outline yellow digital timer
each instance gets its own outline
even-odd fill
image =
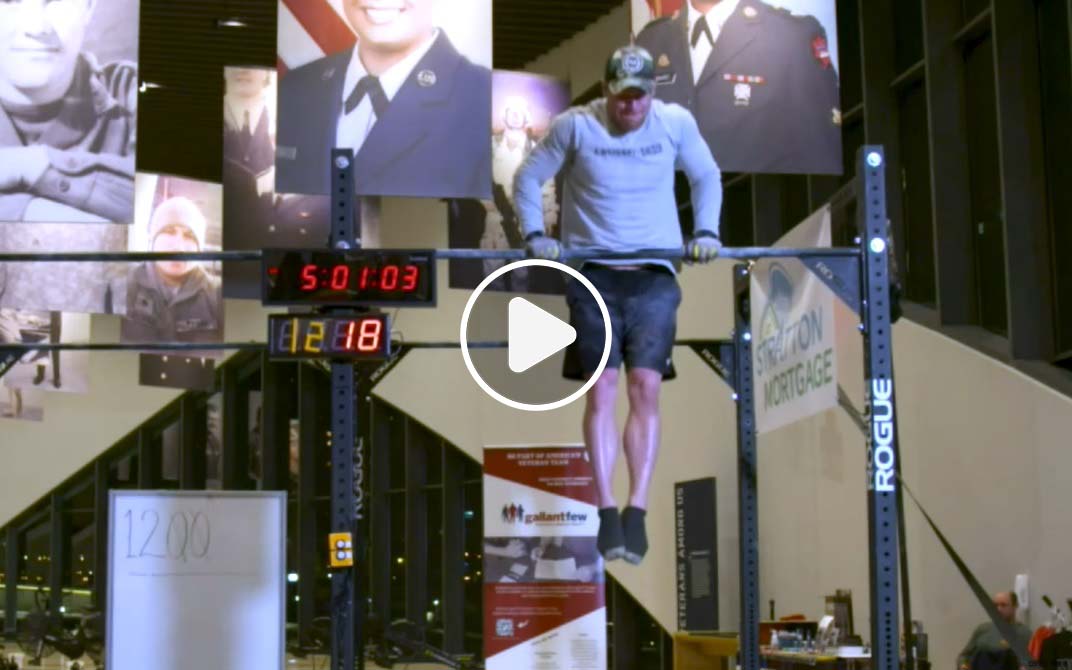
[[[269,333],[268,344],[270,357],[277,359],[339,358],[364,359],[382,359],[390,356],[390,339],[389,320],[387,314],[370,313],[345,316],[275,315],[269,316]]]

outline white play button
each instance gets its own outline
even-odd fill
[[[479,387],[497,401],[512,408],[528,411],[545,411],[560,408],[582,397],[598,379],[606,365],[611,350],[612,332],[607,306],[592,283],[577,270],[560,263],[537,259],[528,259],[505,265],[486,276],[469,297],[462,315],[460,326],[461,351],[466,367]],[[552,296],[532,296],[528,299],[485,290],[503,275],[520,270],[529,271],[546,268],[566,274],[589,292],[602,313],[604,324],[602,331],[578,333],[568,321],[568,307],[560,298]],[[603,351],[601,361],[592,375],[582,384],[571,377],[563,378],[563,370],[568,368],[569,351],[563,350],[583,338],[583,345],[600,347]],[[573,300],[582,300],[574,288]],[[509,278],[502,283],[509,285]]]
[[[508,316],[508,363],[512,372],[521,373],[573,343],[576,339],[576,330],[568,324],[523,298],[515,297],[509,301]]]

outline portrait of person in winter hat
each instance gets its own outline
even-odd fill
[[[126,290],[126,313],[121,326],[121,341],[126,343],[185,342],[222,342],[221,286],[218,279],[214,277],[197,261],[167,260],[140,263],[129,273]],[[179,196],[167,199],[160,203],[152,213],[148,226],[149,249],[154,252],[196,252],[204,250],[207,225],[206,217],[191,199]]]

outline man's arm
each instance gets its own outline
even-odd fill
[[[977,641],[985,628],[985,624],[975,628],[969,640],[958,656],[958,668],[964,669],[968,668],[972,657],[975,653],[977,649]]]
[[[0,192],[4,192],[0,208],[0,220],[18,221],[27,220],[67,221],[62,212],[53,212],[39,203],[35,206],[31,201],[43,200],[79,210],[91,216],[88,220],[128,222],[132,215],[134,182],[134,155],[120,156],[109,154],[99,154],[78,150],[62,150],[42,145],[0,148]],[[87,220],[85,215],[79,215],[74,221]]]
[[[841,173],[842,159],[839,149],[841,140],[841,127],[840,96],[837,73],[830,58],[825,30],[813,16],[799,17],[804,44],[801,44],[799,57],[792,61],[793,71],[791,82],[794,92],[791,99],[796,120],[785,119],[794,129],[789,137],[792,144],[790,158],[797,166],[810,166],[810,172]]]
[[[533,149],[525,159],[514,177],[514,203],[524,238],[533,233],[544,233],[543,195],[542,190],[543,184],[557,174],[567,161],[572,143],[573,126],[574,122],[572,114],[568,112],[557,117],[552,124],[549,132]]]
[[[118,156],[110,154],[94,154],[89,152],[48,148],[48,165],[31,184],[29,191],[39,197],[69,206],[108,221],[124,223],[131,221],[133,210],[134,182],[134,155]]]
[[[109,223],[117,221],[117,219],[108,219],[100,215],[53,200],[45,198],[34,197],[25,208],[22,222],[52,222],[75,223]]]
[[[0,193],[0,222],[18,222],[22,221],[27,207],[33,198],[32,194],[21,192],[15,192],[13,193]]]
[[[707,144],[701,135],[695,118],[689,111],[679,107],[676,115],[679,122],[680,134],[678,139],[676,167],[685,172],[690,184],[696,234],[704,230],[718,238],[723,195],[720,170]]]

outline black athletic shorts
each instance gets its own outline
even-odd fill
[[[674,377],[671,356],[676,333],[676,312],[681,300],[681,291],[675,276],[669,269],[659,265],[646,266],[641,269],[617,269],[589,263],[579,270],[594,285],[606,304],[612,325],[612,342],[606,369],[618,369],[624,361],[627,370],[642,368],[660,371],[666,380]],[[563,375],[571,379],[586,379],[594,373],[602,356],[604,325],[599,306],[583,284],[576,280],[569,280],[566,291],[571,324],[577,331],[577,340],[569,347],[565,359]]]

